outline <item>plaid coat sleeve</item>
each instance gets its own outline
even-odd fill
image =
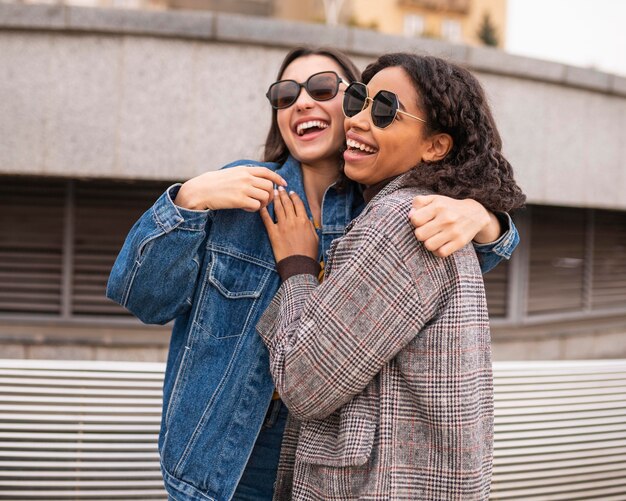
[[[295,275],[283,284],[257,326],[258,331],[269,349],[272,374],[278,391],[294,416],[303,420],[325,418],[362,391],[381,369],[390,360],[417,335],[436,310],[435,301],[440,295],[436,289],[444,280],[433,280],[426,270],[419,278],[406,267],[397,245],[378,228],[357,225],[340,240],[328,262],[326,279],[320,285],[312,275]],[[437,268],[442,260],[432,257],[429,262]],[[411,245],[418,247],[412,239]]]

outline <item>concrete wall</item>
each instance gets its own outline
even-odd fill
[[[213,13],[123,11],[56,6],[0,4],[0,104],[0,173],[117,178],[184,179],[242,157],[258,158],[271,112],[263,95],[288,47],[301,43],[334,45],[354,55],[361,66],[384,51],[409,50],[445,56],[475,69],[489,93],[505,142],[505,149],[532,203],[626,209],[626,176],[624,166],[626,155],[626,78],[574,67],[508,55],[497,50],[450,45],[443,42],[390,36],[362,30]]]

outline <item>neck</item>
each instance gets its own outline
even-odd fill
[[[303,176],[303,183],[306,196],[315,220],[319,222],[321,215],[321,207],[324,194],[327,188],[338,180],[339,176],[339,167],[337,161],[328,160],[319,162],[314,165],[302,163],[301,165]]]

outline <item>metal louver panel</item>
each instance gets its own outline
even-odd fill
[[[55,181],[34,181],[25,183],[14,178],[3,178],[0,184],[0,313],[60,314],[61,310],[64,217],[65,207],[65,182]]]
[[[0,500],[166,500],[160,473],[157,448],[162,393],[163,364],[115,362],[92,362],[0,360]]]
[[[535,314],[568,311],[577,311],[583,308],[584,265],[586,228],[585,211],[581,209],[535,206],[531,213],[531,225],[529,279],[527,299],[529,314]]]
[[[603,360],[598,361],[512,362],[494,363],[495,421],[494,469],[491,500],[571,501],[581,500],[626,500],[626,360]]]
[[[99,316],[106,315],[129,316],[127,311],[105,298],[106,284],[110,270],[129,230],[139,216],[151,206],[168,185],[163,183],[150,183],[129,184],[100,182],[76,182],[75,198],[74,266],[72,290],[72,314],[78,316]]]
[[[166,500],[159,469],[156,443],[160,419],[160,405],[163,364],[112,362],[76,362],[0,360],[0,500]],[[491,500],[569,501],[626,499],[626,360],[604,361],[494,362],[495,423],[494,471]]]
[[[490,318],[501,318],[506,316],[507,312],[508,280],[509,262],[504,260],[498,266],[489,272],[483,275],[484,279],[486,296]]]
[[[626,306],[626,216],[625,212],[595,211],[594,233],[593,284],[591,297],[593,309],[613,308]]]

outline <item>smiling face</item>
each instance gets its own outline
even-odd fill
[[[345,164],[345,174],[351,179],[365,185],[372,185],[390,177],[407,172],[423,160],[437,160],[433,146],[434,137],[425,137],[425,123],[400,113],[397,114],[397,118],[385,130],[373,126],[370,111],[372,104],[370,100],[367,107],[355,116],[345,119],[345,130],[348,148],[344,154]],[[418,96],[412,80],[401,67],[388,67],[375,74],[367,85],[369,97],[373,97],[381,90],[391,91],[397,95],[400,104],[399,109],[417,117],[425,118],[425,112],[418,108]]]
[[[345,139],[343,127],[344,120],[341,104],[345,84],[340,84],[339,92],[333,99],[326,101],[317,101],[312,98],[305,89],[301,89],[300,93],[296,102],[288,108],[277,110],[277,121],[280,132],[290,153],[303,164],[312,165],[330,160],[338,161],[339,150],[344,145]],[[280,80],[291,79],[303,84],[312,74],[324,71],[333,71],[340,75],[343,79],[347,80],[340,66],[331,58],[319,55],[309,55],[297,59],[289,64],[281,76]]]

